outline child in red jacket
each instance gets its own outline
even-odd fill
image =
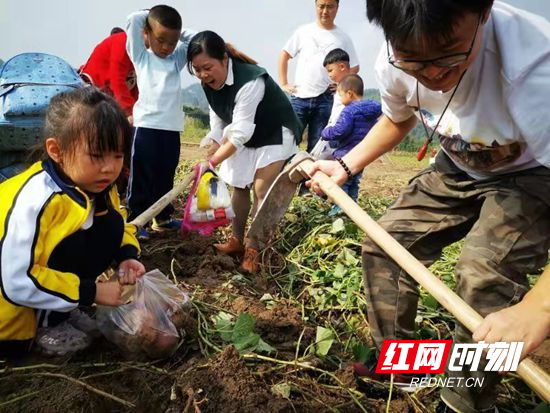
[[[138,97],[138,90],[136,82],[135,71],[126,51],[126,33],[123,31],[111,35],[105,39],[95,47],[86,64],[80,68],[80,74],[86,82],[93,84],[114,97],[131,121],[133,107]]]

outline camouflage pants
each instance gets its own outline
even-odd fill
[[[465,239],[464,247],[455,269],[458,295],[483,316],[518,302],[528,290],[526,274],[535,271],[545,265],[550,244],[550,170],[542,167],[480,181],[475,180],[457,170],[443,173],[437,163],[435,169],[427,169],[411,180],[408,186],[378,223],[427,267],[438,259],[444,247],[460,239]],[[414,339],[415,320],[419,295],[417,283],[368,238],[363,245],[363,268],[370,329],[379,350],[385,339]],[[496,397],[496,386],[500,379],[499,373],[471,372],[446,372],[454,377],[484,377],[484,385],[480,388],[455,387],[442,389],[441,396],[451,407],[462,413],[479,412],[492,408]],[[471,334],[459,324],[456,329],[454,343],[471,342]]]

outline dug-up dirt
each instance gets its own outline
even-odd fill
[[[432,412],[438,401],[438,391],[433,389],[420,390],[412,397],[396,390],[390,395],[387,385],[372,381],[357,381],[348,363],[352,357],[344,344],[335,342],[331,350],[332,359],[317,357],[302,358],[315,344],[317,326],[341,323],[336,310],[320,320],[307,317],[298,297],[294,297],[281,288],[275,276],[251,276],[238,272],[239,259],[220,254],[212,245],[224,237],[223,231],[210,237],[172,232],[156,234],[142,245],[142,261],[148,270],[159,269],[192,297],[185,319],[181,344],[174,356],[164,360],[132,359],[102,338],[96,339],[91,348],[72,357],[45,358],[36,354],[18,363],[0,364],[0,412],[82,412],[255,413],[386,412]],[[240,314],[248,314],[255,318],[254,332],[276,350],[269,353],[240,354],[230,343],[222,340],[214,319],[223,315],[235,318]],[[382,161],[373,164],[365,173],[362,188],[365,193],[392,198],[415,172],[416,167],[397,165]],[[550,371],[550,342],[533,357]],[[182,147],[182,156],[193,161],[203,159],[203,149]],[[275,254],[268,264],[278,268],[284,265],[284,259]],[[507,407],[511,402],[504,397],[498,404]]]
[[[129,359],[114,346],[100,337],[89,350],[69,358],[50,358],[34,355],[20,364],[0,365],[0,411],[75,412],[183,412],[187,413],[274,412],[324,412],[328,406],[342,412],[385,411],[387,394],[385,387],[374,383],[368,389],[369,396],[361,401],[361,408],[353,401],[360,393],[350,368],[326,365],[321,359],[313,359],[300,366],[293,365],[297,348],[302,353],[315,342],[315,324],[303,318],[302,309],[293,302],[282,299],[267,304],[259,298],[268,294],[276,295],[276,285],[258,277],[244,276],[236,271],[240,261],[218,253],[211,245],[218,239],[191,234],[184,236],[176,232],[156,235],[143,244],[143,261],[147,269],[157,268],[176,281],[181,288],[192,293],[194,305],[190,308],[184,324],[185,338],[175,355],[165,360],[143,360]],[[273,361],[254,355],[244,358],[230,345],[216,350],[206,344],[215,334],[209,337],[205,326],[219,311],[231,314],[249,313],[256,318],[255,331],[276,350]],[[398,393],[392,400],[393,411],[414,412],[413,403]]]

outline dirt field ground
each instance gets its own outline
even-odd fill
[[[347,220],[343,230],[325,216],[327,208],[320,199],[297,200],[285,218],[279,241],[262,257],[266,270],[258,276],[247,276],[238,271],[239,260],[219,253],[211,245],[224,236],[223,230],[210,237],[176,233],[155,234],[150,241],[143,243],[143,261],[148,269],[158,268],[191,295],[179,349],[174,356],[166,360],[132,359],[102,338],[97,339],[90,350],[70,358],[45,358],[34,354],[19,364],[0,365],[0,412],[181,412],[185,413],[268,412],[432,412],[438,401],[438,389],[425,389],[410,395],[394,389],[390,394],[389,385],[370,380],[356,381],[348,363],[370,342],[359,284],[337,296],[355,304],[326,306],[314,297],[321,289],[337,289],[354,273],[359,283],[361,270],[358,255],[361,235]],[[380,200],[380,211],[395,196],[403,185],[423,167],[409,156],[396,155],[368,167],[362,182],[362,199]],[[540,403],[519,380],[509,376],[501,389],[499,408],[504,412],[521,412]],[[448,338],[454,321],[434,304],[432,310],[421,312],[425,324],[438,334]],[[323,266],[340,260],[354,270],[326,286],[320,281],[328,275]],[[187,170],[205,155],[196,145],[184,145],[181,152]],[[247,326],[247,344],[235,332],[242,313],[251,316],[252,324]],[[536,359],[547,369],[550,365],[550,345],[540,350]],[[259,338],[273,350],[263,352]],[[330,348],[326,354],[318,344],[323,341]],[[304,253],[304,261],[292,258]],[[252,350],[238,352],[235,346]],[[320,341],[319,330],[326,336]]]
[[[418,172],[427,166],[427,160],[419,162],[408,154],[395,154],[390,156],[386,156],[371,165],[364,171],[361,188],[362,192],[365,196],[386,197],[396,197],[400,190],[407,182],[412,177]],[[186,144],[182,145],[180,158],[185,161],[199,161],[204,159],[207,151],[196,144]]]

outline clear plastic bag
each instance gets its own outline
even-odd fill
[[[333,156],[334,148],[331,147],[328,141],[325,141],[320,138],[310,153],[316,160],[332,160]]]
[[[146,355],[152,358],[163,358],[172,355],[178,347],[180,339],[179,329],[181,330],[185,315],[185,306],[188,301],[187,294],[174,285],[160,270],[156,269],[141,276],[133,287],[124,290],[123,300],[128,303],[118,307],[98,306],[97,315],[98,326],[103,335],[125,352],[126,357],[133,358]]]
[[[229,225],[230,220],[235,216],[231,204],[231,198],[226,185],[212,169],[203,170],[199,164],[195,168],[195,175],[193,185],[187,200],[184,212],[182,227],[182,231],[187,232],[192,231],[196,231],[203,235],[210,235],[217,227]]]

